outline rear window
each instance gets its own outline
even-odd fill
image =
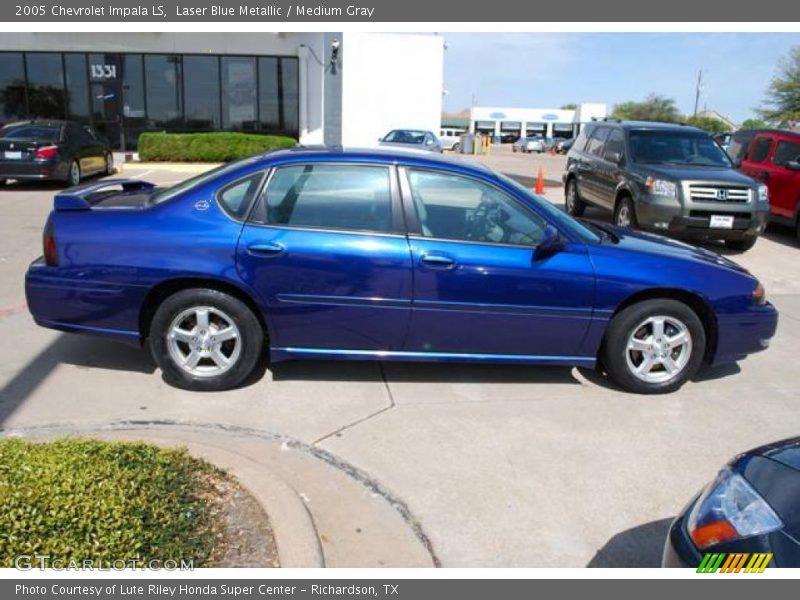
[[[394,130],[385,137],[383,141],[394,143],[417,144],[422,145],[426,137],[426,132],[422,131],[400,130]]]
[[[586,150],[589,153],[596,156],[601,156],[603,147],[606,139],[609,135],[610,129],[606,127],[600,127],[593,133]]]
[[[252,200],[257,192],[263,176],[263,172],[257,172],[241,179],[235,181],[222,188],[217,194],[217,200],[225,212],[235,219],[240,220],[244,219],[249,208]]]
[[[737,132],[733,136],[728,149],[728,154],[731,159],[738,164],[744,159],[749,145],[753,138],[753,132]]]
[[[578,151],[583,151],[585,147],[588,138],[591,132],[591,128],[587,126],[582,129],[577,137],[574,142],[573,148]]]
[[[795,142],[791,141],[780,141],[776,148],[773,161],[775,165],[784,166],[791,161],[796,161],[800,160],[800,141]]]
[[[60,133],[60,128],[56,127],[32,126],[5,127],[0,132],[0,137],[8,139],[29,139],[47,141],[55,141],[59,139]]]
[[[748,159],[754,162],[764,162],[769,154],[770,149],[772,145],[772,139],[769,137],[757,137],[753,145]]]

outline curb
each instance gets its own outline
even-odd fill
[[[100,429],[78,432],[51,430],[46,432],[23,428],[0,431],[0,437],[9,437],[9,434],[36,439],[45,439],[67,435],[89,435],[108,440],[138,440],[162,446],[183,446],[195,457],[206,460],[237,478],[241,484],[263,508],[269,520],[275,539],[281,568],[317,568],[326,567],[320,540],[311,515],[305,503],[290,485],[272,473],[262,464],[245,455],[217,446],[184,440],[179,436],[156,434],[134,429],[116,431]]]

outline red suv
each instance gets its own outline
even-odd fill
[[[800,243],[800,133],[778,130],[745,130],[735,133],[728,153],[740,170],[751,177],[762,181],[768,186],[770,198],[770,221],[789,225],[794,229]]]

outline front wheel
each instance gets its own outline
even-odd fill
[[[698,371],[705,353],[706,339],[704,327],[696,313],[684,303],[670,299],[654,299],[637,303],[623,310],[613,318],[606,333],[601,358],[610,379],[626,391],[643,394],[668,393],[678,389]]]
[[[752,248],[755,244],[757,240],[757,236],[749,236],[741,239],[735,239],[725,240],[725,246],[730,249],[736,251],[744,252]]]
[[[81,176],[80,164],[76,161],[72,161],[69,168],[67,179],[67,184],[71,187],[76,186],[80,184]]]
[[[254,372],[264,350],[264,334],[260,322],[249,308],[237,298],[213,289],[188,289],[176,293],[168,298],[157,308],[150,327],[149,345],[153,356],[168,383],[183,389],[199,391],[220,391],[238,387]]]
[[[455,143],[452,148],[453,152],[457,153],[460,152],[461,147],[460,143]]]

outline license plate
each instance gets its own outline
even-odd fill
[[[734,217],[732,216],[728,216],[712,215],[710,218],[710,227],[712,228],[733,229]]]
[[[18,160],[22,159],[22,152],[20,151],[5,151],[4,154],[4,158],[8,160]]]

